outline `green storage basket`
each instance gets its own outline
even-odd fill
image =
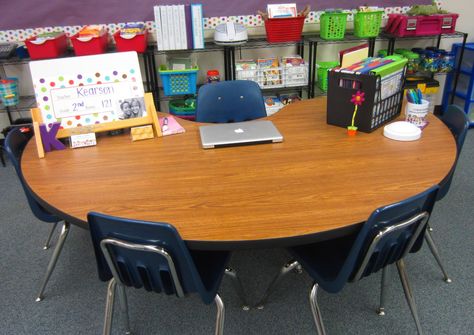
[[[339,40],[344,38],[345,34],[347,18],[348,13],[325,13],[327,12],[321,14],[320,21],[320,38],[327,40]]]
[[[381,27],[383,11],[357,12],[354,16],[354,35],[361,38],[374,37],[378,36]]]
[[[328,90],[328,71],[335,67],[339,66],[339,63],[335,61],[330,61],[326,62],[318,62],[317,65],[317,76],[318,80],[317,83],[319,88],[325,92]]]
[[[195,115],[195,100],[194,98],[190,98],[185,100],[183,99],[171,100],[169,103],[169,110],[171,114],[178,115]]]

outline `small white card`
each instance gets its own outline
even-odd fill
[[[95,133],[88,133],[84,134],[72,135],[70,138],[71,144],[71,148],[76,148],[83,147],[92,146],[96,145],[96,137]]]

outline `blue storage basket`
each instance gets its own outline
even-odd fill
[[[168,96],[175,95],[192,94],[196,94],[197,85],[197,74],[200,69],[196,68],[195,69],[183,70],[160,70],[159,72],[163,85],[164,95]]]

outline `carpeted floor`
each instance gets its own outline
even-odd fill
[[[6,168],[0,168],[0,334],[100,334],[102,330],[106,285],[98,280],[93,253],[87,230],[72,227],[61,256],[47,288],[45,301],[38,303],[34,299],[52,250],[42,251],[42,245],[50,226],[35,219],[32,215],[12,166],[8,164]],[[468,134],[450,192],[446,198],[437,204],[430,222],[435,230],[433,234],[453,282],[447,285],[426,245],[421,252],[407,256],[406,263],[425,334],[473,334],[474,324],[474,250],[473,246],[474,226],[474,180],[472,171],[474,167],[474,133],[472,129]],[[328,334],[415,334],[416,330],[402,291],[395,268],[390,271],[391,284],[387,296],[387,316],[379,317],[374,311],[378,303],[380,274],[376,274],[357,283],[347,285],[340,294],[321,293],[319,302]],[[292,273],[285,278],[263,310],[242,311],[229,279],[225,277],[220,292],[226,307],[225,334],[316,334],[307,297],[312,283],[308,275]],[[213,334],[215,319],[215,305],[204,306],[197,297],[182,299],[149,293],[139,290],[128,290],[132,330],[137,334]],[[276,249],[238,251],[234,255],[230,264],[238,270],[251,302],[256,303],[272,277],[289,258],[284,250]],[[118,335],[123,330],[119,310],[116,309],[113,332]]]

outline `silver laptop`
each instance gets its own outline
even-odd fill
[[[202,146],[204,148],[212,148],[252,144],[283,142],[283,137],[271,121],[245,121],[247,122],[228,123],[222,124],[201,126],[199,127]]]

